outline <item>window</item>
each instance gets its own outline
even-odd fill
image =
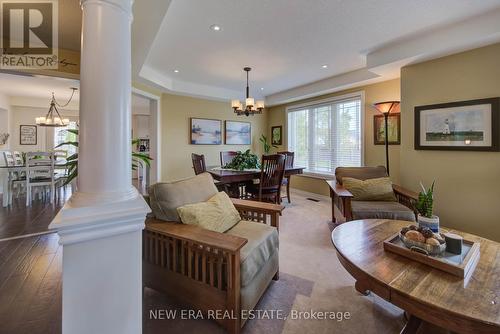
[[[295,152],[294,163],[298,166],[304,166],[306,173],[322,175],[332,175],[337,166],[362,166],[362,113],[361,109],[362,103],[362,96],[358,95],[347,99],[324,101],[318,104],[287,108],[288,146],[288,150]]]
[[[70,121],[68,125],[63,127],[54,127],[54,147],[64,142],[71,141],[77,141],[77,136],[74,134],[67,131],[67,129],[77,129],[77,121]],[[67,155],[68,157],[75,153],[77,148],[72,145],[65,145],[56,149],[63,150],[67,151]]]

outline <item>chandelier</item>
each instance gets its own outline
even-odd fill
[[[49,110],[45,116],[37,117],[35,119],[37,126],[56,127],[60,127],[65,126],[69,124],[69,118],[63,118],[58,111],[57,107],[63,108],[67,106],[71,101],[77,88],[72,87],[72,93],[69,99],[65,105],[61,105],[57,102],[55,98],[54,93],[52,93],[52,98],[50,104]]]
[[[239,100],[231,100],[231,106],[237,115],[243,115],[247,116],[257,114],[261,114],[264,107],[264,101],[259,100],[255,102],[254,98],[249,96],[249,88],[248,81],[249,73],[252,69],[250,67],[246,67],[242,69],[246,72],[247,79],[246,92],[245,109],[242,104]]]

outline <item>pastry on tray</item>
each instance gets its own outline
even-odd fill
[[[443,237],[440,233],[436,233],[432,232],[429,228],[425,227],[418,227],[415,225],[410,225],[412,226],[402,228],[399,234],[400,238],[405,246],[410,249],[422,253],[429,255],[437,255],[441,253],[446,249],[446,245]]]

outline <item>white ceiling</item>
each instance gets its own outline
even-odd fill
[[[140,73],[143,79],[172,92],[220,98],[243,97],[245,82],[244,66],[251,66],[250,83],[252,96],[272,96],[299,86],[358,70],[367,69],[370,55],[395,44],[406,43],[415,38],[430,37],[441,30],[468,20],[483,21],[480,16],[496,11],[500,12],[500,0],[357,0],[309,0],[172,0]],[[364,79],[386,80],[399,73],[399,69],[405,62],[400,59],[392,59],[392,63],[399,62],[397,68],[380,68],[378,73],[365,73]],[[435,57],[447,52],[447,41],[427,45],[430,49],[441,48],[426,58]],[[455,50],[466,49],[478,36],[455,37],[462,45],[454,45]],[[208,28],[213,24],[222,25],[222,31],[216,33]],[[500,21],[488,27],[500,33]],[[405,55],[405,59],[420,55],[413,55]],[[322,64],[328,64],[327,70],[322,68]]]
[[[32,103],[35,101],[40,104],[45,104],[49,105],[52,92],[54,92],[57,101],[61,104],[65,104],[71,96],[72,91],[71,87],[79,88],[80,84],[78,80],[38,75],[17,75],[4,73],[0,73],[0,93],[12,98],[16,98],[14,103],[26,103],[29,99]],[[131,102],[132,108],[139,113],[149,113],[149,106],[150,100],[136,94],[132,94]],[[78,108],[79,95],[79,91],[76,91],[71,101],[71,105]]]
[[[79,88],[79,81],[77,80],[63,78],[34,75],[17,75],[2,73],[0,73],[0,93],[13,97],[36,98],[47,99],[47,105],[50,101],[52,92],[54,92],[55,96],[59,103],[64,104],[70,97],[72,92],[71,87]],[[79,95],[78,90],[73,97],[74,101],[78,101]]]

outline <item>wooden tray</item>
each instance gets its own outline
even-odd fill
[[[480,256],[480,243],[463,239],[462,254],[453,254],[446,251],[439,255],[435,256],[426,255],[418,252],[412,251],[405,246],[397,233],[384,241],[383,244],[385,250],[396,253],[409,259],[423,263],[432,267],[449,273],[462,278],[467,278],[472,274]]]

